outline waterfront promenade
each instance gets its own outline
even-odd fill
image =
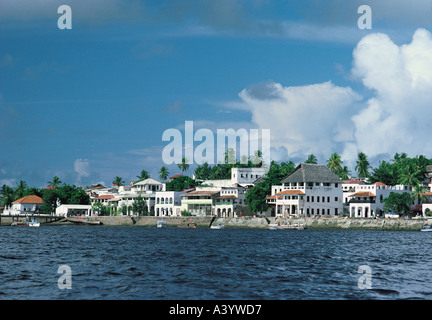
[[[376,219],[368,218],[286,218],[264,217],[266,218],[251,217],[225,218],[218,218],[209,216],[201,217],[166,217],[144,216],[100,216],[91,218],[101,222],[103,226],[125,226],[148,227],[156,227],[157,220],[165,220],[168,227],[176,227],[183,224],[190,223],[195,223],[198,228],[209,228],[211,224],[222,224],[227,228],[249,228],[266,229],[271,225],[277,224],[284,225],[294,225],[298,224],[306,226],[309,229],[331,229],[356,230],[360,229],[369,230],[419,231],[426,224],[432,222],[432,219],[420,218],[422,219],[405,219],[401,218],[395,219],[384,219],[380,218]],[[52,225],[73,224],[64,220],[44,219],[40,219],[41,225]],[[7,226],[19,219],[15,218],[2,216],[1,221],[1,226]],[[19,220],[25,220],[25,216],[20,216]]]

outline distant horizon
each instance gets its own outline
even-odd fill
[[[364,152],[373,168],[397,153],[405,152],[410,158],[421,154],[432,159],[432,144],[428,120],[432,118],[432,8],[429,0],[418,0],[415,5],[399,0],[366,1],[318,0],[292,1],[216,1],[182,0],[176,1],[68,0],[3,0],[0,6],[0,185],[16,186],[22,179],[30,185],[42,187],[56,175],[68,184],[87,186],[96,183],[110,185],[115,175],[131,182],[144,168],[153,177],[158,177],[158,171],[164,164],[164,132],[169,129],[182,133],[182,156],[193,153],[202,141],[189,144],[185,136],[186,122],[193,121],[195,131],[217,134],[217,130],[270,130],[270,161],[300,163],[313,153],[323,164],[335,151],[353,174],[357,153]],[[180,173],[175,164],[166,165],[172,175]],[[193,172],[198,164],[192,164],[189,170]]]

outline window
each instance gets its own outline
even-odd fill
[[[306,201],[309,202],[310,201],[310,197],[308,195]]]
[[[330,197],[327,197],[327,202],[330,202]]]
[[[335,183],[335,187],[338,188],[338,183]]]
[[[335,201],[337,202],[338,201],[338,197],[335,197]]]
[[[320,198],[321,197],[317,196],[317,202],[320,202]]]
[[[311,202],[314,202],[314,196],[311,197]]]

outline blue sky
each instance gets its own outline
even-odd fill
[[[20,179],[32,186],[43,187],[56,175],[63,181],[84,186],[100,182],[109,186],[116,175],[129,182],[145,168],[156,179],[163,163],[161,155],[167,143],[162,141],[162,133],[169,128],[183,129],[185,121],[194,121],[195,128],[222,129],[272,129],[272,158],[281,161],[292,160],[298,164],[313,152],[323,164],[333,151],[342,154],[344,163],[352,167],[357,152],[364,151],[375,164],[381,159],[390,159],[395,152],[407,152],[411,157],[421,153],[432,158],[430,145],[411,143],[427,136],[425,115],[409,120],[422,130],[413,130],[400,115],[407,110],[405,105],[388,109],[401,83],[388,83],[393,92],[369,79],[387,79],[389,70],[401,69],[401,75],[410,72],[407,82],[422,78],[429,87],[429,33],[432,29],[432,2],[419,0],[414,6],[401,1],[302,1],[238,0],[120,1],[116,0],[69,1],[3,0],[0,4],[0,184],[15,186]],[[410,97],[419,97],[419,112],[426,112],[432,97],[416,89],[404,93],[402,100],[412,103],[411,109],[418,106]],[[359,30],[357,7],[368,3],[372,10],[373,26],[371,30]],[[72,30],[59,30],[57,8],[65,3],[72,8]],[[373,52],[390,52],[398,47],[404,66],[398,62],[386,69]],[[409,63],[412,51],[425,53],[418,68]],[[171,175],[179,173],[175,165],[169,165]],[[422,29],[414,47],[414,33]],[[397,140],[406,137],[406,145]]]

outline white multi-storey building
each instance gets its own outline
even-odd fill
[[[256,180],[265,176],[267,172],[267,168],[263,167],[255,168],[243,168],[239,167],[241,168],[232,168],[231,171],[231,183],[234,184],[238,184],[243,186],[252,185]]]
[[[351,181],[343,184],[343,197],[346,210],[350,217],[366,218],[373,217],[384,217],[384,204],[383,200],[388,197],[389,197],[392,192],[397,193],[412,192],[411,187],[404,185],[388,186],[380,182],[378,182],[371,184],[366,184],[362,182],[356,183]]]
[[[324,165],[304,164],[304,163],[297,166],[293,173],[282,180],[282,185],[278,186],[272,186],[272,195],[267,198],[268,203],[275,207],[275,215],[283,217],[296,216],[336,216],[342,214],[342,180],[327,167]]]
[[[156,192],[155,215],[158,216],[181,216],[181,196],[186,192],[182,191],[160,191]]]

